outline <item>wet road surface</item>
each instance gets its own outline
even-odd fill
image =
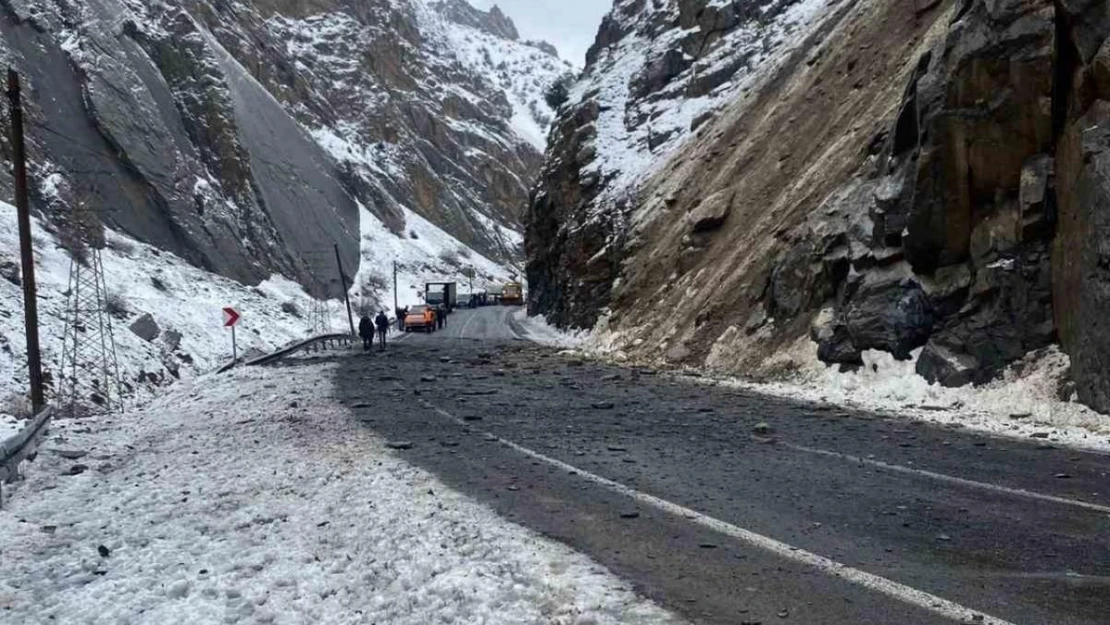
[[[977,622],[1031,625],[1110,624],[1110,456],[1055,447],[1040,439],[1026,443],[825,406],[772,398],[681,378],[585,362],[521,340],[506,308],[457,312],[442,332],[406,336],[386,351],[341,358],[337,381],[353,416],[389,440],[413,443],[398,453],[513,520],[582,551],[630,581],[638,591],[697,623],[897,624]]]

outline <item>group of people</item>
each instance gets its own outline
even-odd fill
[[[372,321],[368,314],[364,315],[360,321],[359,328],[359,334],[363,341],[364,350],[370,350],[373,346],[375,332],[379,340],[379,349],[384,350],[386,347],[386,341],[390,324],[389,319],[383,309]]]
[[[362,339],[364,350],[369,350],[373,347],[375,335],[377,336],[380,350],[385,350],[390,325],[390,321],[383,309],[372,320],[368,314],[363,315],[359,324],[359,335]],[[445,306],[438,306],[434,309],[437,329],[441,329],[446,326],[447,312]],[[405,319],[409,312],[409,308],[398,308],[396,312],[399,330],[403,332],[405,328]]]

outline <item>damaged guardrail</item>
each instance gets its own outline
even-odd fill
[[[334,346],[349,347],[353,341],[352,337],[348,334],[330,334],[310,338],[263,356],[243,362],[230,362],[219,369],[218,373],[226,372],[238,365],[247,366],[261,366],[277,361],[302,351],[321,347],[325,349]]]
[[[13,482],[19,475],[19,465],[25,460],[34,457],[38,450],[39,443],[47,430],[54,411],[48,406],[42,410],[18,433],[0,443],[0,484]],[[0,507],[3,502],[2,493],[0,493]]]

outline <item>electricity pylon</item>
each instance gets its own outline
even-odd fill
[[[59,382],[57,386],[59,407],[70,417],[123,411],[123,400],[114,338],[100,249],[84,245],[78,252],[71,255],[67,300],[64,314],[65,328]]]

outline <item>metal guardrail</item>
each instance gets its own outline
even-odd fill
[[[238,365],[249,366],[259,366],[271,363],[305,350],[320,346],[327,347],[331,344],[340,344],[347,347],[353,342],[353,338],[348,334],[330,334],[307,339],[274,352],[245,362],[231,362],[221,367],[217,372],[222,374]]]
[[[35,455],[42,437],[47,430],[50,421],[53,415],[52,407],[46,407],[41,411],[17,434],[0,443],[0,484],[13,482],[18,476],[19,465],[25,460]]]

